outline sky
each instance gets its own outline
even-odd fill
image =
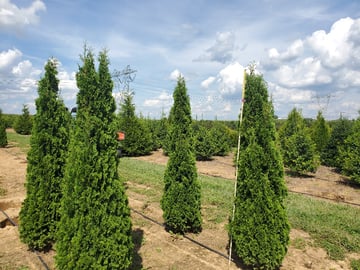
[[[80,58],[85,44],[92,49],[95,55],[104,49],[108,50],[111,73],[120,73],[129,67],[133,71],[129,87],[134,93],[134,102],[137,114],[158,120],[163,113],[168,114],[173,102],[172,95],[179,75],[185,78],[194,119],[223,120],[237,120],[242,102],[243,71],[251,64],[267,83],[269,95],[274,105],[275,113],[279,118],[285,118],[293,108],[297,108],[305,118],[315,118],[320,110],[327,120],[337,119],[341,116],[351,119],[358,117],[360,108],[360,0],[307,0],[299,1],[277,0],[254,0],[250,1],[236,0],[187,0],[177,1],[155,0],[106,0],[102,1],[68,0],[0,0],[0,108],[3,113],[21,114],[23,106],[27,105],[32,114],[36,112],[37,82],[43,77],[45,63],[52,57],[57,58],[60,94],[68,108],[76,106],[77,89],[75,75],[81,64]],[[125,86],[115,75],[113,95],[119,105]]]

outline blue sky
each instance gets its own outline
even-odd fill
[[[32,114],[36,112],[34,102],[37,96],[37,81],[41,78],[47,58],[53,57],[58,58],[61,95],[68,107],[75,107],[77,89],[75,75],[81,62],[79,58],[85,42],[92,48],[95,54],[104,48],[109,49],[110,69],[120,71],[129,66],[136,71],[136,78],[129,86],[135,93],[134,99],[137,113],[154,118],[159,118],[162,112],[168,113],[172,103],[172,94],[179,74],[185,77],[190,97],[193,117],[199,119],[236,120],[239,113],[244,67],[255,61],[257,69],[267,82],[277,115],[284,119],[294,107],[302,110],[303,116],[315,118],[319,109],[327,119],[337,119],[341,114],[348,118],[356,118],[360,109],[360,2],[356,0],[305,0],[301,1],[269,0],[237,1],[193,0],[171,1],[159,0],[79,1],[59,0],[0,0],[0,107],[4,113],[21,113],[23,104],[28,105]],[[114,90],[114,96],[119,103],[122,89],[118,84]]]

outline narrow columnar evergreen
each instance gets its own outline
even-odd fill
[[[132,261],[133,245],[131,234],[131,228],[130,211],[124,185],[120,180],[117,169],[118,165],[116,133],[115,108],[115,102],[112,96],[113,84],[109,70],[109,62],[106,51],[102,51],[98,56],[99,66],[96,72],[93,53],[86,47],[81,58],[82,63],[76,76],[79,91],[77,97],[77,113],[73,132],[70,139],[69,154],[65,171],[61,209],[61,218],[58,231],[56,249],[57,253],[56,258],[57,269],[128,269]]]
[[[314,143],[315,143],[316,149],[318,155],[321,155],[323,150],[326,146],[330,138],[330,128],[328,124],[325,120],[323,116],[321,111],[319,111],[317,117],[316,121],[313,124],[311,128],[311,137]]]
[[[0,108],[0,147],[5,147],[8,143],[7,139],[6,126],[5,120],[4,120],[2,115],[2,111]]]
[[[244,264],[258,269],[275,269],[280,266],[286,254],[289,241],[289,234],[290,228],[288,222],[284,205],[284,200],[287,194],[284,178],[284,171],[281,156],[276,146],[276,134],[272,104],[268,98],[267,88],[262,76],[256,75],[253,70],[246,77],[245,101],[241,129],[241,142],[236,194],[234,219],[230,223],[230,230],[236,254],[240,257]]]
[[[36,110],[30,143],[30,149],[27,158],[28,163],[27,167],[26,184],[26,189],[27,193],[20,212],[20,239],[32,249],[42,250],[50,247],[55,240],[57,223],[60,219],[59,213],[61,193],[61,184],[64,174],[64,169],[68,146],[70,115],[59,95],[56,60],[51,59],[46,63],[44,77],[39,81],[38,92],[38,97],[36,100]]]
[[[170,114],[169,130],[171,139],[169,142],[169,157],[164,176],[164,192],[161,201],[161,205],[167,230],[177,233],[194,232],[196,233],[201,231],[202,220],[201,213],[201,195],[200,184],[197,178],[197,173],[193,143],[192,124],[190,102],[184,78],[180,76],[173,94],[174,102]]]

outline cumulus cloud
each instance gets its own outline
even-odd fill
[[[244,68],[240,63],[236,62],[235,62],[231,64],[230,64],[220,71],[218,75],[218,80],[221,86],[220,93],[224,96],[231,96],[237,93],[241,92],[243,80]]]
[[[235,36],[233,32],[219,32],[221,33],[217,33],[215,44],[207,49],[204,54],[203,54],[194,61],[212,61],[216,62],[225,63],[230,61],[233,59],[233,55],[235,47]]]
[[[22,53],[17,49],[9,49],[9,50],[1,52],[0,53],[0,72],[10,71],[12,69],[10,69],[14,64],[16,62],[22,57]]]
[[[280,54],[276,48],[271,48],[268,52],[268,56],[270,60],[278,62],[283,61],[287,61],[295,59],[301,55],[303,51],[304,47],[303,41],[299,39],[297,40],[295,40],[287,49],[287,50],[281,53]]]
[[[153,107],[158,106],[169,107],[171,104],[173,99],[171,95],[169,93],[165,92],[161,92],[159,96],[153,99],[148,99],[144,101],[143,105],[146,107]]]
[[[176,70],[172,71],[169,77],[171,81],[172,80],[177,81],[179,77],[183,77],[183,75],[178,69],[174,69]]]
[[[201,82],[201,87],[205,89],[208,89],[210,85],[214,82],[216,78],[212,76],[209,77],[205,80]]]
[[[20,8],[8,0],[0,0],[0,29],[16,29],[21,28],[28,25],[37,23],[39,19],[38,12],[46,10],[46,6],[43,2],[39,0],[35,0],[29,7],[24,8]]]

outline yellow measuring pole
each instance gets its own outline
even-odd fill
[[[234,220],[235,210],[235,201],[237,190],[237,188],[238,166],[240,153],[241,135],[241,129],[243,114],[244,105],[245,101],[245,97],[246,79],[246,69],[244,69],[243,80],[242,92],[242,96],[240,110],[239,126],[238,135],[238,139],[237,152],[235,168],[235,174],[234,195],[234,200],[232,213],[231,222],[235,221]],[[232,254],[232,234],[230,234],[229,253],[229,258],[228,264],[230,269],[231,260]]]

